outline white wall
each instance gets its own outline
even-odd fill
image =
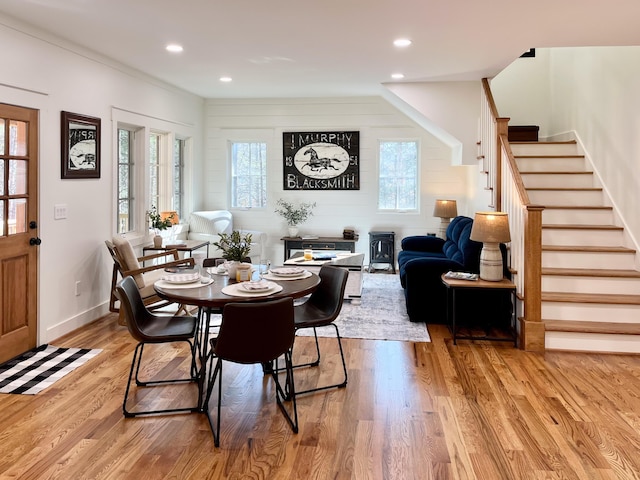
[[[103,241],[113,236],[115,227],[114,174],[111,115],[114,108],[179,123],[193,133],[196,165],[190,166],[190,172],[201,169],[202,146],[203,100],[148,78],[139,73],[25,26],[0,15],[0,39],[3,67],[0,71],[0,102],[40,109],[39,232],[42,242],[39,248],[39,343],[48,342],[104,314],[108,300],[112,264]],[[60,114],[62,110],[102,118],[101,179],[60,180]],[[68,219],[53,220],[54,204],[68,204]],[[200,176],[191,174],[196,193],[200,191]],[[74,294],[76,280],[81,282],[80,297]]]
[[[502,72],[490,83],[501,115],[517,118],[531,118],[527,112],[536,111],[535,116],[548,136],[560,136],[572,133],[580,140],[613,201],[633,242],[637,245],[640,238],[640,217],[637,212],[640,201],[640,119],[640,47],[607,47],[585,48],[557,48],[544,50],[533,74],[534,64],[529,64],[527,59],[520,59]],[[532,83],[531,78],[540,79]]]
[[[354,98],[232,100],[224,99],[206,101],[206,127],[205,206],[209,209],[228,208],[230,204],[226,164],[228,140],[244,140],[265,141],[268,145],[268,205],[266,209],[255,209],[247,211],[233,211],[235,227],[266,231],[269,238],[268,254],[274,262],[283,262],[283,246],[280,238],[286,234],[286,224],[274,211],[276,200],[281,197],[296,201],[316,201],[317,206],[312,217],[300,229],[301,234],[340,236],[344,228],[354,228],[360,235],[356,250],[366,253],[365,264],[369,258],[368,235],[369,231],[396,231],[396,251],[403,236],[438,231],[439,220],[432,216],[435,200],[439,198],[452,198],[460,201],[460,211],[464,213],[467,190],[467,168],[451,166],[451,149],[380,97],[358,97]],[[356,130],[360,132],[360,191],[283,191],[282,131],[335,131]],[[377,147],[379,139],[396,139],[401,138],[419,139],[421,147],[421,193],[419,214],[399,213],[379,213],[377,209]]]

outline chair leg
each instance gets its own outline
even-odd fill
[[[194,412],[198,412],[198,406],[167,409],[153,410],[131,411],[127,409],[127,403],[132,381],[135,379],[135,383],[139,386],[154,386],[172,383],[184,383],[197,381],[196,377],[178,379],[150,381],[144,382],[140,381],[138,377],[141,364],[144,343],[138,343],[135,348],[129,374],[122,407],[124,416],[127,418],[144,415]],[[194,346],[188,340],[192,356],[191,373],[193,373],[195,365],[194,350]]]
[[[317,355],[316,356],[316,360],[313,361],[308,363],[294,365],[293,368],[310,367],[314,367],[319,365],[321,357],[318,338],[317,333],[316,327],[313,327],[313,328],[316,350]]]
[[[284,354],[285,362],[285,386],[283,390],[278,374],[279,371],[277,358],[275,361],[275,365],[271,372],[276,388],[276,401],[279,408],[291,427],[294,433],[298,433],[298,421],[296,395],[293,371],[292,356],[291,349]],[[283,402],[290,400],[292,407],[291,406],[292,413],[288,412]]]
[[[333,323],[329,324],[334,327],[341,357],[343,369],[344,377],[343,381],[339,383],[325,386],[318,387],[297,392],[297,395],[299,395],[319,391],[328,389],[333,388],[344,388],[347,384],[348,376],[345,358],[340,335],[338,327]],[[318,345],[317,340],[317,335],[316,338],[316,345]],[[318,349],[318,359],[320,358]],[[303,365],[298,365],[295,367],[302,366]]]
[[[207,391],[203,408],[204,411],[207,416],[214,440],[215,447],[220,447],[220,426],[221,420],[220,416],[221,412],[222,386],[222,359],[218,358],[214,369],[213,366],[213,357],[211,357],[211,361],[210,376]],[[209,407],[209,403],[216,379],[218,377],[218,395],[216,420],[215,424],[212,418]]]

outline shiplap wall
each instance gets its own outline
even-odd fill
[[[369,251],[368,232],[373,231],[396,231],[396,252],[403,236],[438,231],[439,220],[432,216],[434,202],[438,198],[458,199],[460,212],[464,213],[467,191],[468,167],[451,166],[451,149],[415,123],[381,97],[355,97],[351,98],[277,99],[225,99],[207,100],[205,108],[205,158],[203,175],[204,209],[229,209],[233,211],[235,227],[262,230],[269,235],[267,254],[275,263],[284,261],[281,237],[286,234],[286,225],[283,219],[273,212],[278,198],[296,201],[315,201],[317,206],[311,219],[300,227],[300,234],[310,234],[322,236],[340,236],[344,228],[354,228],[359,235],[357,250],[366,253],[365,263],[368,263]],[[286,131],[337,131],[354,130],[360,132],[360,191],[283,191],[282,133]],[[419,213],[380,213],[377,208],[378,186],[377,182],[378,142],[382,140],[417,139],[420,143],[420,198]],[[268,146],[268,204],[266,209],[236,210],[230,208],[228,167],[229,145],[231,141],[265,141]]]

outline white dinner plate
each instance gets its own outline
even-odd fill
[[[196,282],[200,280],[200,276],[199,273],[192,273],[190,274],[176,274],[163,276],[162,279],[168,283],[175,284],[186,284]]]
[[[240,284],[241,288],[249,292],[264,292],[274,288],[274,284],[263,280],[256,282],[243,282]]]
[[[298,276],[305,274],[305,270],[301,268],[297,267],[282,267],[280,268],[271,269],[270,272],[277,276],[287,277]]]

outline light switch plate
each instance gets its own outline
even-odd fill
[[[66,219],[67,217],[67,204],[57,204],[55,205],[54,206],[54,218],[55,220]]]

